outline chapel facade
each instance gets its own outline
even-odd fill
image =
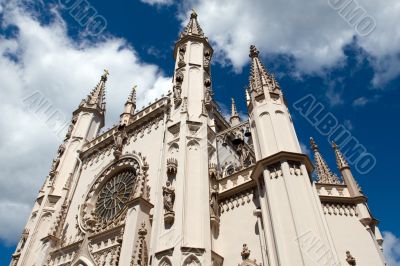
[[[10,265],[14,266],[70,265],[161,266],[195,265],[284,266],[341,265],[384,266],[385,262],[382,252],[382,238],[375,219],[367,205],[367,199],[358,185],[347,162],[338,145],[332,144],[340,177],[330,169],[312,138],[311,145],[314,155],[314,164],[301,150],[289,110],[280,86],[274,76],[270,74],[260,60],[256,46],[250,46],[251,70],[248,89],[242,92],[247,102],[248,119],[242,122],[233,99],[229,121],[222,114],[213,98],[211,71],[212,47],[197,21],[197,15],[194,11],[176,43],[173,53],[175,59],[174,74],[169,93],[140,110],[136,109],[136,86],[131,90],[116,126],[101,133],[105,115],[105,91],[108,71],[102,75],[98,84],[73,113],[69,129],[36,200]],[[310,174],[315,170],[317,179],[313,180]]]

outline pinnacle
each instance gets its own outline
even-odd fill
[[[192,12],[190,16],[190,19],[187,25],[182,33],[182,36],[191,35],[197,36],[204,37],[204,35],[203,31],[200,26],[197,20],[198,15],[197,14],[192,8]]]
[[[254,58],[254,57],[258,57],[259,53],[259,52],[256,47],[255,45],[251,45],[250,48],[250,52],[249,57]]]
[[[314,157],[316,172],[317,172],[318,180],[317,182],[321,183],[330,184],[339,184],[341,183],[337,175],[331,172],[331,171],[328,165],[320,153],[318,147],[313,138],[310,138],[310,141],[311,147],[314,153]]]

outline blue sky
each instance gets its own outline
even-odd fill
[[[353,173],[369,200],[369,206],[374,216],[381,221],[380,228],[385,234],[390,265],[400,265],[400,229],[398,225],[399,180],[397,170],[400,128],[398,116],[400,112],[400,46],[400,29],[396,27],[400,13],[400,5],[394,0],[380,2],[369,0],[357,1],[377,25],[368,36],[364,36],[345,20],[329,1],[299,1],[295,4],[291,1],[254,0],[250,5],[245,1],[216,1],[212,0],[176,2],[172,0],[122,0],[114,3],[93,0],[88,2],[106,22],[105,30],[96,36],[91,35],[62,4],[68,1],[0,1],[0,74],[2,78],[0,93],[2,118],[0,124],[3,133],[0,143],[1,168],[5,170],[0,174],[0,224],[0,265],[6,265],[22,230],[38,191],[47,174],[53,157],[61,139],[46,122],[46,114],[29,112],[23,104],[23,99],[36,91],[42,93],[57,111],[65,115],[67,121],[79,102],[97,82],[104,68],[108,68],[111,73],[107,87],[107,127],[116,122],[132,84],[139,84],[139,106],[145,105],[159,95],[168,91],[173,69],[173,46],[192,6],[198,12],[200,24],[215,50],[212,67],[212,75],[215,98],[225,112],[233,96],[243,116],[247,113],[244,97],[244,87],[248,85],[249,67],[248,49],[250,44],[256,45],[268,70],[276,75],[286,97],[300,141],[307,148],[310,135],[314,137],[332,170],[337,172],[333,152],[326,137],[319,133],[292,105],[306,95],[311,94],[348,129],[351,133],[376,159],[376,166],[366,174]]]

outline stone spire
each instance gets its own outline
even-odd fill
[[[124,109],[124,113],[121,114],[120,119],[120,124],[123,125],[127,125],[131,123],[132,118],[133,118],[136,107],[136,91],[137,85],[133,86],[131,92],[128,97],[127,101],[126,101]]]
[[[250,52],[249,56],[252,60],[251,67],[251,72],[249,80],[250,82],[250,89],[256,93],[256,95],[262,94],[264,92],[263,88],[265,87],[272,92],[276,92],[280,90],[280,88],[273,75],[269,74],[264,66],[261,62],[259,58],[259,52],[255,46],[251,44],[250,48]]]
[[[330,184],[341,184],[341,183],[337,175],[331,172],[326,162],[323,158],[319,151],[318,147],[315,142],[313,138],[310,138],[310,141],[311,147],[314,153],[315,166],[318,178],[317,182],[319,183]]]
[[[335,142],[332,142],[332,146],[334,150],[336,158],[336,162],[338,167],[340,171],[344,168],[349,168],[348,162],[347,161],[344,156]]]
[[[103,112],[105,109],[105,85],[109,74],[108,70],[105,69],[103,74],[98,84],[86,98],[86,99],[82,101],[81,106],[83,106],[89,108],[98,108],[102,110]]]
[[[240,123],[240,119],[239,115],[237,111],[236,105],[233,97],[232,99],[231,110],[231,114],[230,121],[232,126],[234,126]]]
[[[197,20],[197,14],[192,8],[192,12],[190,16],[190,19],[187,25],[181,34],[181,38],[184,36],[190,35],[193,36],[204,37],[204,35],[203,31],[200,26]]]
[[[130,103],[133,104],[135,110],[136,108],[136,91],[137,85],[134,85],[132,88],[131,93],[129,95],[126,103]]]
[[[344,156],[340,150],[339,146],[334,142],[332,142],[332,146],[334,150],[336,159],[337,166],[345,183],[348,188],[350,195],[354,197],[362,196],[361,188],[360,187],[357,182],[353,176],[348,163]]]

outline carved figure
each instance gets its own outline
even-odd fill
[[[346,261],[347,261],[349,265],[355,266],[356,265],[356,261],[354,257],[351,255],[350,251],[346,251]]]
[[[184,61],[184,57],[186,52],[186,44],[184,44],[179,47],[179,56],[178,67],[182,67],[186,65]]]
[[[166,186],[163,186],[163,196],[164,210],[167,212],[173,212],[173,209],[175,197],[175,191],[170,182],[171,181],[167,181],[166,184]]]

